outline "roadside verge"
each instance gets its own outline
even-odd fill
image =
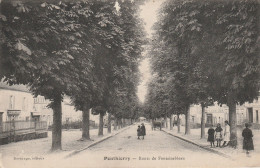
[[[83,151],[88,149],[89,148],[94,146],[114,136],[115,136],[120,133],[128,129],[135,124],[131,124],[133,125],[130,125],[126,127],[121,129],[115,133],[113,133],[109,135],[105,136],[102,138],[88,145],[81,149],[77,150],[74,151],[65,156],[64,158],[68,158],[73,156]]]
[[[162,131],[174,137],[189,143],[199,147],[210,152],[226,158],[228,158],[234,160],[228,155],[226,155],[226,154],[213,149],[214,148],[210,148],[201,144],[195,142],[186,138],[182,137],[172,133],[173,132],[171,132],[167,130],[162,129]]]

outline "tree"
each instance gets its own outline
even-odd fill
[[[30,86],[30,89],[35,96],[40,94],[51,100],[50,106],[53,110],[54,119],[52,132],[53,136],[52,143],[52,150],[61,149],[61,103],[64,95],[71,86],[71,76],[74,69],[71,62],[74,58],[71,54],[70,45],[75,42],[70,37],[71,34],[75,33],[77,26],[68,20],[74,17],[61,11],[61,7],[51,4],[44,3],[44,4],[37,3],[7,2],[5,1],[1,3],[2,7],[2,15],[7,19],[1,20],[3,27],[2,33],[3,37],[2,44],[2,57],[0,78],[4,78],[9,84],[21,83]]]
[[[229,118],[231,129],[231,146],[236,146],[237,142],[236,127],[237,122],[236,119],[236,104],[238,103],[242,104],[247,101],[251,101],[256,98],[259,90],[259,76],[260,70],[256,67],[259,67],[259,63],[257,43],[257,22],[257,8],[260,4],[256,1],[243,1],[237,0],[235,1],[223,2],[217,5],[211,4],[211,7],[207,10],[218,11],[218,13],[212,13],[215,15],[207,16],[215,21],[210,30],[210,34],[214,34],[215,40],[214,51],[218,51],[212,57],[211,67],[209,69],[209,80],[216,82],[212,86],[213,93],[211,93],[213,98],[221,104],[227,104],[229,108]]]
[[[126,1],[119,1],[120,9],[114,16],[113,20],[114,26],[108,33],[115,32],[111,34],[116,37],[114,37],[115,42],[111,45],[111,43],[108,43],[111,47],[111,49],[107,49],[106,52],[101,52],[98,54],[104,55],[103,62],[106,64],[102,66],[105,68],[101,75],[105,76],[101,79],[104,81],[105,85],[103,97],[100,99],[99,106],[103,106],[106,111],[119,119],[126,117],[130,110],[127,105],[128,104],[126,96],[128,96],[131,101],[136,93],[136,87],[138,83],[138,59],[140,58],[142,50],[142,46],[145,41],[143,38],[144,33],[143,32],[142,23],[140,19],[138,14],[140,2],[138,1],[134,2]],[[118,109],[124,109],[127,111],[121,111]],[[121,107],[117,108],[120,103]]]
[[[200,103],[203,107],[214,100],[221,104],[226,103],[229,107],[230,111],[231,135],[232,142],[236,143],[236,130],[235,107],[236,103],[243,103],[251,100],[256,97],[259,89],[259,58],[257,58],[257,29],[256,31],[257,23],[256,19],[258,3],[255,1],[242,1],[238,0],[230,1],[203,1],[203,3],[195,1],[166,1],[163,6],[160,12],[161,19],[156,25],[156,34],[163,43],[167,46],[168,50],[176,53],[168,54],[176,59],[171,62],[173,66],[167,71],[174,75],[175,88],[181,83],[180,87],[184,85],[181,95],[185,95],[187,102],[183,107],[187,110],[188,104],[195,103]],[[191,94],[195,91],[198,95]],[[163,60],[168,60],[164,57]],[[186,114],[186,121],[188,119]]]
[[[82,139],[90,139],[89,132],[89,109],[94,108],[100,104],[105,95],[106,83],[106,76],[109,69],[103,67],[108,67],[109,62],[107,57],[116,43],[115,42],[121,32],[119,27],[115,25],[115,16],[113,6],[113,2],[109,3],[98,1],[94,3],[88,2],[75,5],[72,9],[76,11],[79,17],[78,22],[86,28],[81,32],[85,32],[85,42],[81,48],[86,48],[86,51],[84,50],[83,58],[79,59],[76,64],[78,64],[79,74],[76,79],[74,79],[76,87],[71,93],[76,109],[81,110],[83,115],[83,120]],[[101,118],[104,116],[102,114]]]
[[[130,83],[132,88],[136,85],[132,84],[137,81],[137,59],[140,57],[142,40],[141,22],[137,15],[133,13],[138,9],[138,5],[142,1],[128,2],[120,1],[122,7],[128,10],[119,14],[114,7],[115,1],[106,2],[102,1],[70,2],[39,2],[33,3],[25,1],[21,1],[9,2],[5,1],[1,3],[3,10],[0,16],[1,25],[3,25],[1,44],[3,51],[1,61],[1,70],[0,79],[4,78],[9,84],[20,83],[29,85],[34,95],[41,94],[53,102],[49,105],[53,108],[54,114],[53,141],[52,150],[61,149],[61,103],[64,93],[71,97],[76,109],[83,111],[83,127],[82,138],[89,139],[89,109],[93,107],[97,107],[101,105],[107,110],[111,104],[111,100],[108,99],[117,88],[121,87],[122,83]]]

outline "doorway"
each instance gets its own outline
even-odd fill
[[[3,130],[3,112],[0,112],[0,132],[4,131]]]
[[[258,110],[256,110],[256,123],[259,123],[259,119]]]
[[[206,124],[211,125],[213,124],[213,118],[212,114],[207,114],[207,117]]]
[[[3,112],[0,112],[0,125],[2,125],[3,121]]]
[[[253,123],[253,108],[248,108],[248,118],[250,123]]]

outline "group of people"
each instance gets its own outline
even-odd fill
[[[143,122],[140,127],[140,125],[138,125],[137,134],[138,138],[136,139],[140,139],[140,137],[141,135],[143,140],[144,138],[144,137],[146,134],[146,130]]]
[[[216,129],[213,129],[212,124],[208,130],[208,141],[210,142],[211,146],[211,147],[215,147],[215,140],[217,141],[217,145],[216,147],[224,147],[228,146],[228,145],[230,141],[230,127],[227,120],[226,122],[225,120],[225,123],[224,132],[220,124],[218,122]],[[223,145],[221,145],[221,141],[223,140],[224,141]]]
[[[228,121],[225,121],[225,125],[224,130],[222,129],[220,124],[217,124],[217,125],[216,129],[213,129],[212,125],[208,130],[208,141],[210,142],[211,146],[211,147],[215,147],[215,141],[216,139],[217,143],[216,147],[225,147],[229,145],[230,141],[230,127]],[[249,128],[250,126],[250,124],[246,123],[245,126],[246,128],[243,130],[242,135],[244,139],[243,142],[243,149],[246,150],[246,151],[248,155],[250,150],[254,150],[253,139],[252,140],[253,135],[251,129]],[[221,145],[221,141],[225,141],[223,143],[223,145]]]

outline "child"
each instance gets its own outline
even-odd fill
[[[249,155],[249,151],[252,150],[254,150],[253,139],[252,140],[253,135],[251,129],[249,128],[250,126],[247,122],[245,125],[246,128],[243,130],[242,135],[244,137],[243,144],[243,149],[246,150],[246,154]]]
[[[221,145],[222,137],[222,133],[223,129],[222,129],[220,124],[218,122],[217,127],[215,130],[215,137],[217,142],[217,146],[215,147],[220,147]]]
[[[140,139],[139,136],[141,136],[141,129],[139,124],[138,126],[137,133],[138,139]]]
[[[215,147],[214,141],[214,137],[215,131],[212,127],[212,124],[208,130],[208,141],[210,142],[211,146],[211,147]]]

